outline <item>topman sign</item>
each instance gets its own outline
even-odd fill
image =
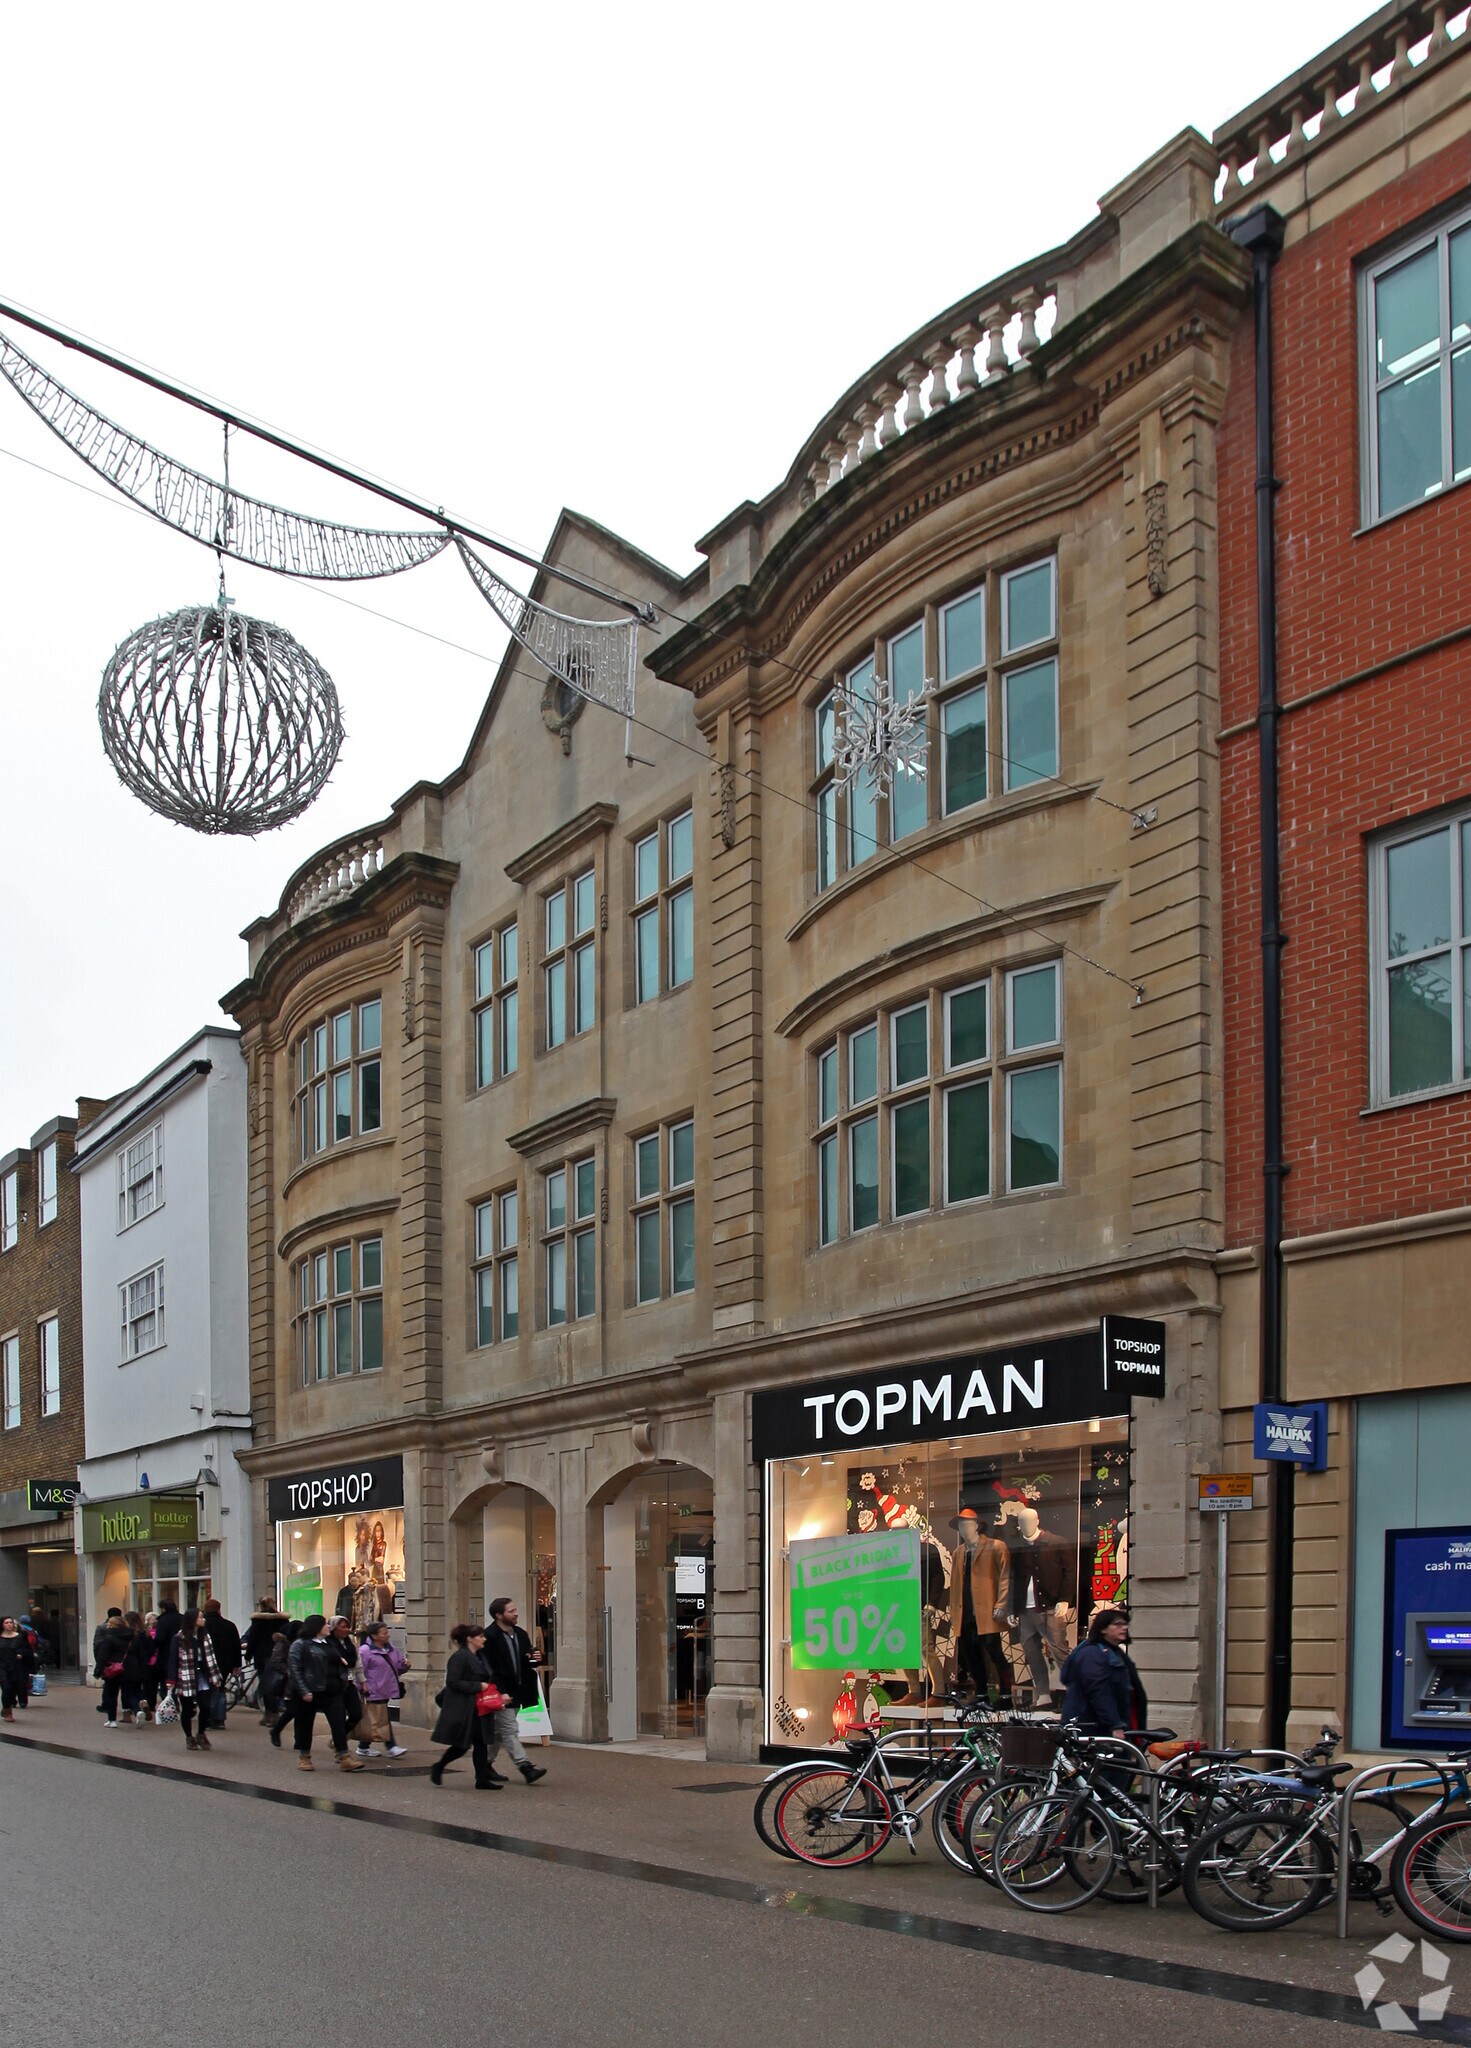
[[[296,1517],[340,1516],[354,1512],[369,1512],[403,1505],[403,1460],[400,1456],[356,1461],[340,1467],[325,1468],[287,1477],[270,1479],[267,1484],[267,1510],[269,1519],[278,1523]]]
[[[1009,1350],[971,1355],[917,1366],[893,1368],[758,1393],[752,1396],[752,1455],[756,1461],[901,1442],[920,1442],[1128,1414],[1131,1393],[1163,1391],[1164,1326],[1135,1323],[1129,1326],[1129,1341],[1154,1346],[1148,1361],[1157,1371],[1105,1374],[1101,1333],[1020,1344]]]

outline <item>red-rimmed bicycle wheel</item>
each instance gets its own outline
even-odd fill
[[[873,1859],[889,1840],[892,1832],[892,1809],[882,1789],[852,1770],[819,1766],[796,1775],[776,1799],[771,1823],[789,1854],[799,1860],[822,1867],[851,1866]]]
[[[1423,1822],[1409,1833],[1396,1852],[1391,1869],[1391,1884],[1400,1907],[1415,1924],[1447,1940],[1471,1942],[1471,1815],[1464,1813]]]

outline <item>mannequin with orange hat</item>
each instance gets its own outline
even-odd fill
[[[993,1685],[1003,1698],[1011,1696],[1011,1670],[1001,1648],[1000,1622],[1008,1610],[1010,1565],[1008,1546],[984,1528],[975,1508],[963,1508],[949,1523],[960,1539],[952,1560],[950,1591],[951,1640],[956,1644],[957,1684],[968,1678],[982,1696]]]

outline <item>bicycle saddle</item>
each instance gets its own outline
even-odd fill
[[[1197,1752],[1197,1761],[1212,1762],[1234,1762],[1253,1753],[1249,1749],[1237,1747],[1229,1748],[1204,1748]]]
[[[1355,1766],[1347,1761],[1303,1767],[1296,1775],[1306,1785],[1320,1787],[1328,1783],[1336,1776],[1353,1770]]]

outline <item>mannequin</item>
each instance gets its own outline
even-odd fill
[[[1035,1706],[1053,1703],[1048,1660],[1059,1669],[1069,1653],[1066,1624],[1071,1610],[1071,1591],[1076,1581],[1076,1557],[1069,1544],[1042,1528],[1037,1510],[1032,1505],[1008,1503],[1016,1533],[1009,1543],[1009,1625],[1017,1630],[1031,1679]]]
[[[1009,1594],[1009,1562],[1007,1545],[983,1528],[976,1509],[967,1507],[949,1521],[961,1539],[952,1557],[949,1605],[952,1642],[956,1645],[956,1683],[968,1677],[979,1694],[985,1694],[993,1683],[1004,1699],[1011,1696],[1011,1672],[1001,1648],[999,1621],[1007,1613]]]

